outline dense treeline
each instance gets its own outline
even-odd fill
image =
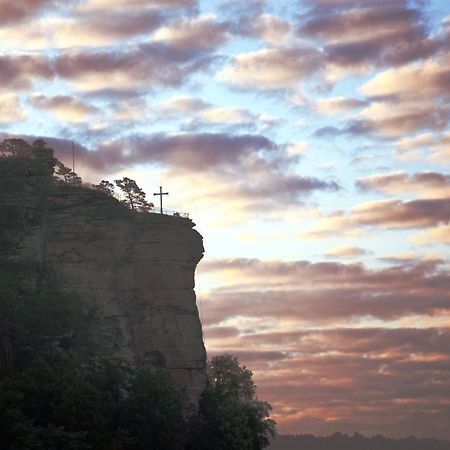
[[[17,258],[18,248],[30,227],[39,226],[44,220],[50,191],[56,186],[79,189],[80,179],[60,166],[42,140],[30,146],[19,139],[0,143],[0,450],[153,450],[259,450],[269,444],[269,438],[274,432],[274,423],[269,417],[270,404],[256,400],[251,371],[239,365],[238,359],[228,356],[214,357],[208,365],[206,389],[201,397],[198,414],[187,419],[183,415],[181,396],[171,384],[168,373],[134,366],[119,360],[105,360],[98,355],[95,329],[100,326],[101,314],[90,305],[94,303],[62,288],[57,269],[44,259]],[[54,168],[55,164],[62,179],[55,181]],[[104,201],[111,201],[106,192]]]
[[[323,437],[318,437],[311,435],[278,435],[272,442],[270,446],[270,450],[450,450],[450,443],[433,439],[418,439],[414,437],[410,437],[403,439],[390,439],[379,435],[372,437],[365,437],[360,434],[356,433],[352,436],[336,433],[331,436]]]
[[[165,373],[153,373],[143,369],[134,369],[119,362],[95,361],[76,362],[68,360],[51,360],[47,358],[36,358],[21,372],[12,377],[3,377],[0,383],[0,448],[5,449],[41,450],[94,449],[103,450],[122,449],[139,450],[171,448],[175,450],[183,448],[185,425],[182,418],[179,398],[171,387]]]

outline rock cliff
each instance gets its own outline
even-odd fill
[[[16,244],[15,257],[49,262],[56,268],[64,289],[76,292],[82,298],[94,303],[102,320],[97,331],[97,353],[103,356],[124,358],[138,365],[167,368],[174,383],[182,393],[186,412],[195,410],[199,396],[205,385],[205,365],[206,357],[194,290],[194,271],[203,254],[202,236],[192,228],[196,225],[189,219],[151,213],[134,213],[112,198],[99,191],[82,187],[54,186],[45,191],[44,201],[40,201],[39,214],[27,212],[24,216],[31,217]],[[23,191],[21,200],[27,209],[32,203]],[[12,201],[3,197],[3,207]]]

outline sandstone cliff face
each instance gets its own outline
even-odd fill
[[[40,223],[29,228],[19,247],[19,256],[44,260],[55,264],[65,289],[77,292],[82,298],[94,302],[102,319],[98,331],[98,352],[103,356],[124,358],[138,365],[167,368],[175,384],[182,392],[187,412],[194,411],[205,382],[205,352],[194,290],[194,271],[203,254],[202,236],[193,229],[194,224],[188,219],[150,213],[133,214],[116,201],[95,190],[63,187],[50,191]]]

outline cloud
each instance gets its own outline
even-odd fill
[[[180,96],[175,96],[160,102],[155,109],[155,114],[159,116],[166,117],[170,117],[187,116],[196,113],[209,107],[211,105],[199,98],[195,98],[187,96],[182,95]]]
[[[87,0],[79,5],[79,10],[84,11],[98,11],[111,10],[120,12],[132,10],[142,10],[146,8],[151,9],[170,8],[175,9],[180,8],[193,9],[197,7],[197,0],[153,0],[150,2],[147,0]]]
[[[21,50],[30,49],[42,49],[49,46],[48,31],[48,27],[45,29],[40,21],[35,20],[33,21],[8,24],[0,27],[0,39],[2,50],[12,50],[20,48]],[[14,39],[10,39],[12,34],[14,34]]]
[[[396,146],[399,152],[405,152],[413,150],[417,148],[424,147],[429,147],[435,144],[439,137],[435,134],[429,133],[424,133],[411,137],[405,137],[400,139],[396,142]]]
[[[240,124],[248,125],[257,122],[257,117],[244,108],[226,107],[215,107],[202,112],[198,117],[198,120],[207,124],[229,124],[233,125]]]
[[[85,155],[89,163],[100,170],[113,172],[131,164],[147,163],[165,164],[185,170],[201,171],[226,167],[233,167],[253,152],[260,151],[274,152],[277,146],[267,138],[257,135],[249,135],[235,136],[227,134],[193,133],[166,135],[161,133],[147,136],[134,136],[124,139],[111,140],[101,144],[95,152],[91,152]]]
[[[300,82],[320,69],[322,65],[322,53],[318,49],[311,47],[298,47],[296,48],[268,48],[252,52],[239,54],[233,58],[231,64],[223,69],[219,74],[219,78],[236,86],[244,89],[267,90],[273,90],[293,88],[297,86]]]
[[[332,257],[354,258],[357,257],[367,255],[368,253],[367,251],[359,247],[349,246],[340,246],[338,247],[334,247],[327,250],[326,255]]]
[[[338,183],[323,180],[313,177],[307,177],[294,174],[284,174],[275,172],[265,178],[261,178],[261,182],[257,184],[249,183],[241,186],[240,190],[241,194],[250,198],[260,199],[262,201],[260,207],[262,210],[267,209],[272,202],[282,200],[287,205],[297,203],[299,195],[307,194],[316,190],[331,191],[331,192],[340,190]]]
[[[215,339],[222,339],[226,338],[235,337],[239,335],[239,331],[238,328],[234,327],[209,327],[204,330],[204,338],[209,340],[211,341]]]
[[[349,4],[345,5],[339,4],[340,8],[330,10],[328,15],[326,10],[317,8],[308,15],[306,15],[304,23],[300,25],[298,31],[300,35],[304,35],[329,42],[352,42],[357,38],[362,40],[376,36],[390,35],[408,30],[420,19],[420,15],[417,10],[407,9],[397,5],[390,8],[383,4],[378,9],[376,4],[368,2],[366,6],[362,7],[354,3],[351,8],[348,8]]]
[[[12,2],[8,0],[0,0],[0,26],[25,20],[47,9],[53,8],[57,5],[63,2],[56,0],[22,0],[19,2]]]
[[[264,114],[257,114],[245,108],[227,106],[225,107],[210,107],[194,113],[188,118],[186,118],[184,128],[188,130],[195,130],[201,128],[208,130],[214,127],[235,132],[241,128],[249,130],[264,129],[271,128],[278,124],[280,120]]]
[[[338,233],[340,238],[353,237],[359,237],[365,233],[355,224],[350,215],[341,210],[337,210],[330,213],[319,216],[316,221],[313,228],[308,230],[299,232],[297,236],[301,239],[313,240],[318,239],[335,238]]]
[[[44,22],[38,23],[34,27],[46,27],[46,47],[66,48],[77,47],[90,47],[111,45],[114,41],[144,34],[150,34],[159,26],[164,22],[165,18],[161,12],[152,10],[113,12],[108,9],[100,13],[98,12],[83,13],[69,17],[59,17],[48,19]]]
[[[396,230],[433,227],[450,221],[450,198],[426,198],[407,201],[396,199],[376,200],[358,204],[347,212],[339,210],[318,217],[313,229],[299,232],[298,237],[305,239],[316,239],[335,238],[337,234],[340,238],[362,236],[368,227],[381,227]]]
[[[450,334],[450,329],[428,328],[399,328],[393,329],[385,328],[368,327],[364,328],[338,328],[322,329],[318,328],[306,330],[259,332],[243,334],[239,340],[250,343],[254,338],[257,342],[277,346],[282,345],[286,352],[304,353],[310,356],[319,356],[325,352],[331,352],[356,356],[364,354],[368,357],[377,357],[379,353],[384,353],[386,359],[393,359],[400,355],[409,356],[413,353],[420,355],[428,354],[431,360],[432,355],[450,357],[448,344],[447,340]]]
[[[394,228],[422,228],[450,221],[450,198],[438,198],[436,199],[421,199],[404,202],[396,199],[371,201],[355,206],[351,211],[351,217],[354,222],[359,225],[375,225]]]
[[[104,51],[98,50],[86,52],[76,51],[67,51],[60,54],[55,62],[55,69],[58,75],[72,82],[79,90],[92,91],[114,88],[118,90],[136,89],[143,88],[150,89],[156,86],[175,87],[182,85],[193,73],[207,69],[212,62],[211,58],[191,52],[172,49],[162,45],[150,44],[143,44],[137,47],[115,51]]]
[[[49,97],[42,95],[33,95],[30,100],[35,107],[52,111],[59,119],[71,122],[83,122],[91,115],[99,111],[97,108],[91,105],[84,103],[75,97],[59,95],[57,96]]]
[[[320,2],[301,18],[298,30],[299,37],[313,39],[319,42],[324,48],[328,63],[335,66],[351,69],[389,65],[399,65],[431,56],[443,46],[443,41],[429,36],[426,21],[421,9],[408,6],[406,1],[395,2],[365,2],[361,3],[343,2]]]
[[[449,76],[450,72],[450,64],[443,59],[429,59],[421,64],[411,64],[396,68],[386,70],[378,74],[361,87],[361,92],[366,95],[373,97],[386,97],[401,96],[416,97],[442,95],[448,95],[450,84]]]
[[[377,174],[362,178],[357,179],[356,186],[365,191],[374,191],[389,194],[406,194],[419,193],[422,197],[435,198],[441,198],[450,197],[450,175],[433,172],[427,172],[417,173],[413,175],[409,175],[402,171],[392,172],[393,173]]]
[[[319,113],[329,115],[334,115],[347,112],[356,109],[361,108],[367,105],[367,101],[350,98],[341,97],[341,96],[339,97],[321,98],[316,101],[314,105],[315,108]]]
[[[181,50],[198,51],[206,51],[211,50],[225,43],[230,37],[226,23],[219,23],[214,15],[206,15],[208,16],[192,17],[179,19],[168,25],[157,30],[154,35],[154,40]]]
[[[288,144],[286,147],[286,151],[289,156],[294,157],[298,157],[303,155],[307,152],[310,145],[307,141],[296,141],[298,142],[293,142]]]
[[[157,28],[161,27],[169,20],[177,16],[174,10],[170,5],[155,7],[154,2],[142,3],[141,8],[134,8],[124,4],[123,7],[114,8],[106,4],[89,7],[89,2],[82,3],[74,1],[67,4],[79,5],[71,9],[69,14],[65,11],[58,14],[36,18],[27,22],[13,23],[0,28],[0,38],[3,37],[2,48],[20,49],[74,48],[78,47],[91,48],[111,45],[125,38],[135,38],[142,35],[149,37]],[[14,33],[14,39],[11,39],[11,33]]]
[[[399,158],[418,159],[422,158],[424,152],[431,161],[443,164],[447,164],[450,157],[450,132],[442,134],[436,133],[424,133],[411,137],[403,137],[395,143]]]
[[[407,316],[450,314],[450,299],[448,290],[449,274],[434,261],[428,261],[412,264],[399,265],[386,269],[370,269],[360,264],[343,264],[335,262],[311,263],[307,261],[289,262],[234,259],[214,261],[203,263],[200,273],[220,277],[221,288],[210,292],[202,301],[203,309],[203,319],[206,324],[231,324],[231,319],[242,317],[262,318],[274,320],[297,321],[301,323],[314,323],[329,324],[337,321],[376,318],[383,320],[392,320]]]
[[[423,231],[412,236],[411,241],[419,245],[430,245],[437,244],[450,245],[450,224],[445,224],[447,225],[443,225]]]
[[[221,276],[221,288],[210,292],[206,300],[202,299],[204,320],[207,324],[234,323],[231,319],[252,318],[265,318],[269,328],[281,329],[283,323],[297,323],[291,344],[308,342],[301,339],[303,334],[308,334],[305,323],[328,325],[336,321],[360,318],[365,320],[370,316],[386,319],[391,319],[414,315],[450,314],[450,299],[447,287],[449,281],[448,272],[431,261],[414,264],[405,264],[385,269],[370,269],[358,264],[324,263],[312,263],[305,261],[290,262],[234,259],[203,262],[201,269],[202,276]],[[365,332],[361,329],[347,335],[351,336],[360,335],[352,344],[346,342],[336,349],[336,341],[331,339],[334,343],[333,350],[370,353],[369,342],[362,338]],[[272,341],[266,336],[261,339],[261,343],[280,345],[284,342],[284,350],[290,352],[294,350],[289,344],[289,332],[276,333],[280,340]],[[305,350],[321,353],[327,348],[319,341]],[[375,350],[393,351],[399,346],[382,342]],[[270,289],[261,288],[267,278],[271,280]],[[439,348],[435,348],[434,353],[448,345],[442,340]],[[417,341],[410,340],[409,345],[417,347]],[[238,271],[242,275],[238,282],[236,276]],[[249,331],[241,328],[244,337]],[[416,351],[426,352],[426,346]],[[409,346],[406,338],[402,345]],[[434,352],[429,347],[429,354]]]
[[[176,135],[166,135],[136,136],[126,139],[108,142],[102,145],[94,152],[86,153],[87,164],[99,170],[113,172],[131,164],[153,163],[164,167],[171,173],[189,173],[190,178],[195,174],[207,175],[215,188],[215,203],[220,197],[224,206],[233,199],[239,199],[240,206],[247,210],[264,210],[279,209],[281,200],[285,206],[299,203],[306,196],[315,191],[336,191],[340,187],[334,182],[326,181],[313,177],[304,177],[289,170],[290,161],[275,143],[260,135],[242,135],[238,136],[225,133],[185,133]],[[237,180],[230,186],[230,176],[234,179],[237,171],[247,175]]]
[[[370,328],[363,330],[348,329],[314,330],[303,335],[279,336],[278,344],[271,344],[271,336],[255,333],[240,341],[241,348],[250,345],[257,351],[255,343],[261,348],[280,348],[291,354],[291,358],[264,365],[263,356],[256,364],[258,368],[255,378],[259,387],[259,395],[272,402],[279,426],[283,432],[293,432],[306,427],[314,434],[330,434],[337,430],[350,433],[357,431],[370,435],[376,434],[379,429],[387,429],[387,434],[398,437],[413,433],[417,435],[449,437],[444,424],[448,415],[446,389],[448,389],[449,363],[449,350],[445,342],[448,337],[448,329],[429,329],[419,330],[411,328],[393,330]],[[362,343],[358,349],[351,343]]]
[[[277,124],[280,120],[263,114],[256,114],[245,108],[229,106],[214,106],[200,99],[186,96],[176,96],[162,101],[153,108],[153,112],[158,119],[183,119],[182,125],[184,130],[197,130],[201,128],[209,130],[213,127],[220,128],[230,131],[235,131],[239,128],[244,128],[248,130],[254,130],[258,128],[270,128]]]
[[[272,403],[275,417],[282,432],[296,432],[301,426],[313,433],[332,433],[337,426],[343,432],[361,432],[371,434],[386,428],[395,435],[409,434],[413,428],[417,434],[427,435],[431,431],[440,436],[449,436],[446,427],[438,421],[448,414],[446,395],[450,366],[449,327],[427,327],[427,317],[441,318],[445,322],[450,316],[449,275],[445,267],[434,261],[402,263],[386,269],[371,269],[361,264],[313,263],[306,261],[266,261],[255,259],[221,259],[202,261],[200,277],[216,277],[221,287],[201,296],[207,350],[211,354],[230,353],[238,355],[241,363],[251,365],[258,388],[258,395]],[[371,325],[371,317],[402,321],[403,326],[381,328]],[[424,425],[418,428],[416,422],[418,413]],[[395,423],[395,427],[389,428],[389,422]]]
[[[10,124],[23,121],[26,117],[26,114],[17,96],[13,94],[0,94],[0,124]]]
[[[338,128],[334,126],[323,126],[314,131],[313,136],[316,137],[321,138],[334,137],[347,132]]]
[[[383,137],[392,138],[396,138],[423,129],[431,129],[437,131],[441,131],[446,127],[449,117],[449,112],[438,104],[428,101],[417,101],[411,102],[405,101],[395,104],[395,102],[374,102],[360,113],[363,119],[355,124],[347,130],[355,134],[362,133],[370,133],[377,134]]]
[[[33,78],[48,80],[52,78],[54,74],[49,60],[46,57],[32,54],[16,54],[12,55],[0,55],[0,89],[5,90],[13,89],[14,90],[22,90],[29,89],[32,85]]]
[[[359,130],[368,133],[373,133],[388,137],[400,137],[407,133],[415,133],[423,129],[430,129],[436,131],[443,131],[448,124],[450,115],[445,103],[450,97],[450,68],[444,56],[413,64],[387,70],[378,74],[362,86],[360,91],[372,99],[372,103],[360,112],[361,120]]]
[[[270,14],[265,13],[256,15],[243,16],[236,26],[234,30],[236,33],[261,39],[264,43],[274,46],[282,46],[288,44],[292,30],[292,26],[290,22],[278,16]]]
[[[114,121],[126,122],[131,123],[136,123],[141,122],[146,120],[147,103],[146,103],[145,99],[139,98],[125,98],[125,99],[112,103],[110,106],[112,110],[112,116]]]

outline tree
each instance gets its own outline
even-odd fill
[[[207,386],[201,397],[200,401],[198,418],[193,421],[192,428],[192,433],[188,448],[194,450],[205,450],[213,448],[217,450],[259,450],[269,445],[269,437],[275,435],[275,422],[269,418],[270,404],[257,399],[255,395],[256,386],[252,379],[252,372],[244,367],[240,367],[238,359],[230,355],[216,356],[208,363],[207,372]]]
[[[94,450],[135,450],[162,449],[181,450],[185,439],[185,426],[182,416],[179,395],[170,384],[168,377],[164,372],[152,372],[148,369],[132,367],[120,361],[92,360],[77,361],[65,360],[35,359],[19,374],[13,379],[0,379],[0,446],[5,449],[36,450]]]
[[[115,180],[116,184],[123,193],[126,198],[122,201],[128,205],[130,209],[137,211],[147,211],[153,208],[153,203],[147,202],[145,198],[146,196],[145,192],[137,185],[136,181],[126,177],[125,177],[120,180]]]
[[[16,138],[10,138],[6,139],[0,143],[0,156],[7,157],[24,157],[31,156],[31,146],[25,140]]]
[[[49,357],[56,355],[82,354],[88,352],[93,343],[93,327],[98,321],[95,309],[74,293],[64,292],[59,283],[56,271],[51,265],[34,262],[20,262],[12,260],[0,260],[0,373],[14,374],[28,364],[33,357]]]
[[[67,184],[76,185],[80,185],[81,183],[81,178],[74,172],[69,168],[59,161],[57,161],[56,164],[57,169],[56,171],[56,175],[62,178],[62,182],[63,181]]]
[[[102,180],[99,184],[95,186],[96,188],[97,189],[110,196],[114,196],[114,185],[110,182],[106,180]]]
[[[48,146],[46,142],[42,139],[38,139],[32,143],[32,152],[35,158],[45,164],[48,174],[51,175],[54,173],[54,167],[58,161],[54,157],[54,150]]]

